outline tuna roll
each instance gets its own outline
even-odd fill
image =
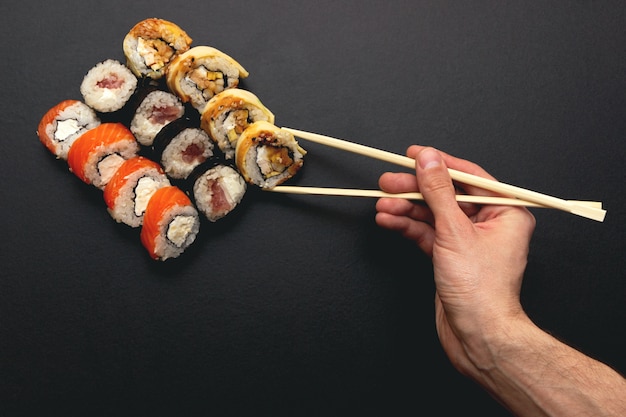
[[[113,59],[108,59],[97,64],[88,71],[83,80],[80,86],[80,91],[84,99],[85,103],[98,112],[109,113],[122,109],[132,96],[137,87],[138,80],[128,67]]]
[[[137,139],[139,143],[145,146],[151,146],[155,137],[163,127],[175,120],[183,116],[185,112],[185,107],[178,97],[170,92],[153,87],[146,87],[146,89],[140,93],[136,99],[136,108],[133,114],[130,124],[130,129]]]
[[[223,161],[218,158],[212,158],[202,165],[198,166],[190,176],[191,183],[191,196],[198,210],[203,213],[209,221],[215,222],[233,211],[239,204],[242,200],[246,192],[247,184],[232,162]]]
[[[158,133],[153,142],[153,147],[155,159],[159,160],[165,171],[168,176],[174,179],[183,179],[187,178],[194,168],[201,164],[209,158],[215,155],[215,144],[204,130],[200,129],[199,124],[196,119],[191,120],[186,117],[182,117],[166,126]]]

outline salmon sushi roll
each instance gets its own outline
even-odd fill
[[[282,183],[295,175],[303,166],[305,150],[301,148],[291,133],[265,121],[256,121],[243,131],[237,143],[235,154],[235,162],[238,169],[248,183],[256,185],[262,188],[271,188]]]
[[[163,261],[180,256],[195,240],[200,228],[200,220],[198,212],[185,192],[175,186],[167,186],[159,189],[151,196],[145,211],[140,236],[141,241],[152,259]]]
[[[153,143],[154,158],[159,161],[168,176],[174,179],[186,179],[196,167],[215,155],[216,146],[205,131],[199,128],[199,124],[197,119],[190,119],[183,117],[165,126],[156,136]]]
[[[249,74],[235,59],[215,48],[207,46],[197,46],[177,56],[169,65],[166,72],[166,81],[169,89],[180,97],[185,103],[190,102],[195,109],[201,112],[208,101],[216,94],[229,88],[233,88],[238,86],[240,79],[246,78]]]
[[[84,99],[85,103],[97,111],[103,113],[111,113],[119,110],[123,108],[132,96],[136,89],[138,84],[138,80],[128,67],[116,60],[112,59],[108,59],[97,64],[87,72],[80,86],[80,91]]]
[[[197,167],[189,177],[192,200],[200,212],[204,214],[209,221],[214,222],[224,217],[233,211],[242,201],[246,192],[247,184],[232,162],[233,161],[225,161],[219,158],[212,158],[205,163]]]
[[[163,77],[165,70],[170,62],[175,56],[188,50],[192,41],[185,31],[175,24],[167,20],[155,18],[149,18],[139,22],[128,32],[123,41],[123,51],[129,67],[138,78],[147,77],[153,79],[159,79]]]
[[[159,188],[171,185],[160,164],[142,156],[138,156],[124,161],[116,171],[106,185],[103,194],[107,209],[113,218],[119,223],[123,223],[133,227],[141,226],[146,207],[151,197]]]
[[[86,131],[96,127],[101,123],[94,110],[84,103],[77,100],[64,100],[59,103],[47,111],[40,121],[37,132],[39,139],[43,145],[59,159],[67,160],[67,155],[71,146],[76,139]]]
[[[70,171],[87,184],[92,184],[98,188],[103,189],[121,164],[126,160],[138,155],[140,147],[131,131],[120,123],[103,123],[93,129],[89,130],[76,139],[68,153],[68,163]]]
[[[237,141],[242,132],[253,122],[262,120],[274,123],[274,115],[252,92],[237,88],[232,88],[219,93],[212,97],[208,102],[201,115],[201,126],[216,143],[227,159],[233,159]]]

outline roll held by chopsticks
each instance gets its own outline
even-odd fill
[[[568,212],[583,217],[598,221],[603,222],[607,212],[601,208],[593,207],[569,200],[565,200],[555,197],[519,187],[473,175],[452,169],[448,169],[452,179],[465,184],[471,185],[507,196],[544,206]],[[309,132],[283,127],[287,131],[300,138],[325,145],[385,161],[411,169],[415,169],[415,160],[408,157],[343,140]]]

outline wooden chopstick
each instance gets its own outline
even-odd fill
[[[557,209],[597,221],[603,222],[607,211],[600,208],[592,207],[575,202],[566,200],[519,187],[473,175],[452,169],[448,169],[452,178],[459,182],[495,192],[507,196],[513,197],[540,205]],[[415,160],[408,157],[343,140],[309,132],[283,127],[287,131],[300,138],[321,144],[385,161],[411,169],[415,169]]]
[[[381,190],[365,189],[353,189],[305,186],[274,186],[276,187],[263,189],[264,191],[268,191],[291,194],[312,195],[341,196],[367,197],[380,198],[384,197],[391,198],[401,198],[411,200],[424,200],[423,195],[417,192],[398,193],[394,194],[385,192]],[[546,206],[531,202],[514,198],[471,195],[456,195],[456,200],[459,202],[471,203],[485,205],[501,205],[550,208]],[[601,203],[593,201],[567,200],[569,202],[595,208],[601,208]]]

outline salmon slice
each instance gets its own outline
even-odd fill
[[[70,170],[83,182],[103,188],[120,165],[127,159],[136,156],[139,150],[139,145],[131,131],[121,123],[103,123],[96,127],[86,132],[76,139],[68,154],[68,162]]]
[[[143,156],[138,156],[124,161],[113,175],[104,188],[103,196],[109,212],[116,221],[136,228],[142,224],[144,212],[151,197],[158,188],[171,185],[161,165]]]
[[[162,260],[179,256],[195,239],[199,229],[199,218],[198,213],[187,194],[175,186],[167,186],[159,189],[153,194],[149,201],[144,214],[140,238],[143,245],[153,259]]]
[[[101,123],[94,111],[83,102],[76,100],[68,99],[60,102],[48,110],[41,119],[38,125],[37,134],[41,143],[58,158],[66,160],[70,148],[75,140],[86,131],[95,127]]]
[[[143,156],[136,156],[138,157],[131,158],[123,162],[107,184],[104,189],[103,197],[108,208],[113,208],[115,205],[116,198],[118,198],[124,187],[128,182],[132,173],[151,168],[163,175],[165,175],[161,165]]]

